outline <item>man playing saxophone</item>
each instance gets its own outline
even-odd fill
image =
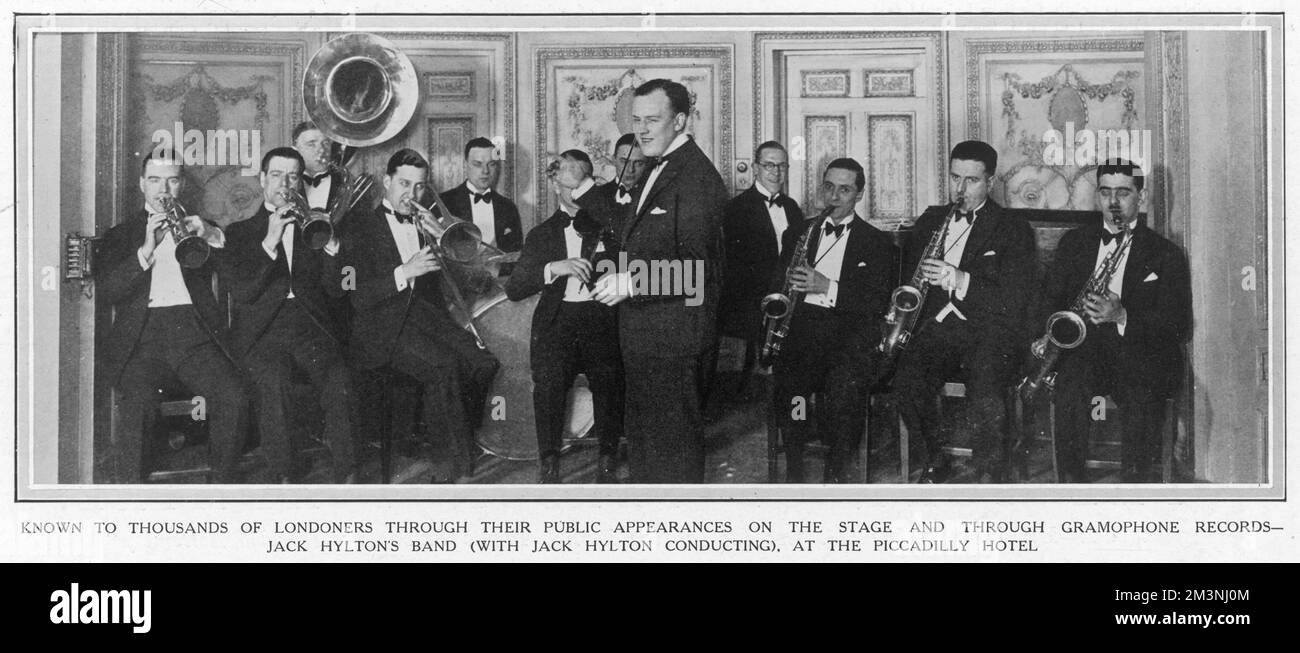
[[[830,447],[823,479],[834,484],[852,479],[851,461],[865,420],[866,393],[879,361],[874,330],[866,326],[878,323],[887,307],[898,267],[898,252],[889,238],[856,215],[854,208],[863,196],[866,181],[863,167],[850,157],[832,160],[824,174],[820,192],[827,209],[820,215],[790,226],[784,235],[782,275],[776,278],[772,287],[781,290],[790,309],[788,331],[773,361],[775,384],[773,409],[783,437],[788,483],[804,482],[803,456],[814,393],[818,395],[816,404],[819,438]],[[804,260],[791,262],[796,252],[805,251]]]
[[[1159,436],[1164,418],[1163,401],[1179,392],[1183,373],[1182,346],[1190,331],[1191,293],[1186,259],[1177,246],[1139,222],[1139,212],[1148,196],[1141,167],[1124,160],[1105,161],[1097,170],[1097,200],[1102,212],[1102,223],[1073,229],[1062,237],[1046,283],[1044,313],[1071,309],[1071,301],[1106,262],[1113,267],[1104,292],[1084,293],[1079,312],[1085,331],[1080,345],[1061,351],[1055,372],[1054,393],[1058,413],[1057,460],[1062,482],[1087,482],[1085,466],[1088,430],[1094,397],[1109,395],[1118,403],[1122,432],[1122,481],[1127,482],[1151,482],[1159,454]],[[1051,346],[1047,334],[1033,343],[1032,352],[1041,359]]]
[[[914,333],[899,358],[893,388],[901,418],[912,432],[919,432],[926,444],[927,461],[920,483],[941,483],[952,473],[944,455],[935,408],[936,396],[947,381],[964,380],[969,401],[966,413],[976,477],[981,483],[1006,481],[1005,395],[1027,336],[1025,325],[1026,298],[1035,273],[1035,240],[1029,224],[1007,214],[988,195],[997,163],[997,153],[989,144],[967,140],[954,146],[950,156],[950,191],[953,200],[962,203],[958,210],[929,210],[918,219],[907,257],[909,269],[919,265],[924,283],[931,284]],[[921,257],[933,234],[947,227],[936,257]]]

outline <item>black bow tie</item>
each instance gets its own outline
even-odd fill
[[[486,203],[490,203],[492,198],[493,192],[490,190],[483,193],[473,193],[473,202],[476,203],[481,202]]]
[[[954,222],[960,220],[965,220],[968,224],[972,223],[975,216],[975,211],[960,211],[960,210],[954,213]]]
[[[394,217],[399,223],[408,224],[414,224],[414,216],[410,214],[406,214],[397,212],[396,211],[385,206],[383,209]]]
[[[314,177],[308,177],[306,181],[310,183],[313,188],[318,187],[321,182],[326,179],[330,176],[328,171]]]
[[[829,236],[833,233],[838,238],[847,230],[851,223],[847,222],[837,225],[827,222],[824,226],[824,233]]]
[[[669,162],[670,154],[665,154],[658,157],[650,157],[647,161],[647,170],[653,170],[661,165]]]
[[[1116,241],[1122,233],[1113,233],[1105,229],[1103,229],[1101,233],[1101,244],[1104,246]]]
[[[615,202],[621,204],[630,202],[631,198],[631,194],[626,190],[620,186],[616,191]]]
[[[774,207],[779,207],[782,196],[779,194],[772,194],[766,201],[769,208]]]

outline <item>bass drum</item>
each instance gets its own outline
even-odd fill
[[[539,456],[536,435],[532,394],[533,385],[529,363],[531,318],[541,295],[534,295],[520,302],[509,301],[502,292],[499,296],[476,301],[474,309],[474,322],[487,347],[500,361],[501,367],[490,389],[481,427],[476,432],[476,443],[491,455],[511,460],[536,460]],[[589,433],[593,425],[593,406],[591,393],[585,385],[577,384],[569,391],[565,438],[581,438]]]

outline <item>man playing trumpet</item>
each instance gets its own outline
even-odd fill
[[[249,402],[243,379],[226,344],[225,312],[219,305],[211,284],[225,239],[219,228],[196,216],[186,214],[175,199],[183,189],[182,162],[175,152],[152,153],[143,160],[139,185],[145,201],[141,211],[107,231],[100,249],[97,274],[98,298],[114,307],[114,317],[106,348],[105,368],[117,391],[121,428],[115,433],[114,444],[118,460],[117,482],[141,483],[150,471],[151,448],[149,442],[159,415],[160,389],[191,391],[204,408],[209,424],[209,437],[216,457],[210,462],[218,482],[236,481],[236,467],[247,432]],[[177,258],[177,246],[197,236],[194,256]]]
[[[323,437],[333,456],[333,482],[345,483],[354,472],[356,457],[352,429],[355,411],[352,384],[344,356],[341,331],[330,301],[345,296],[337,235],[332,236],[317,250],[309,235],[324,225],[306,226],[312,215],[300,193],[303,158],[294,148],[280,147],[265,153],[259,178],[265,201],[249,219],[231,225],[228,274],[233,314],[232,330],[234,346],[255,387],[259,433],[276,481],[296,481],[300,475],[293,461],[292,428],[301,421],[292,419],[291,395],[293,371],[303,371],[318,392],[325,423]]]
[[[1043,312],[1063,311],[1100,265],[1130,237],[1127,253],[1122,250],[1105,292],[1088,294],[1081,309],[1087,334],[1076,348],[1061,352],[1054,385],[1058,430],[1057,460],[1062,482],[1086,482],[1087,437],[1094,396],[1110,395],[1121,408],[1123,482],[1152,482],[1159,454],[1159,437],[1164,419],[1164,400],[1178,393],[1183,375],[1182,346],[1190,331],[1191,292],[1186,260],[1178,247],[1139,222],[1139,212],[1148,196],[1141,167],[1124,160],[1104,161],[1097,169],[1097,202],[1102,212],[1102,222],[1070,231],[1062,237],[1047,279]],[[1033,353],[1041,359],[1048,345],[1046,334],[1032,345]]]

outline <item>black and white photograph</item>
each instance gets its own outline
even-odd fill
[[[426,9],[428,13],[262,13],[251,3],[202,2],[173,14],[152,5],[14,14],[12,265],[13,512],[71,512],[69,519],[143,520],[133,507],[159,502],[162,542],[172,526],[216,520],[234,535],[243,508],[268,529],[355,521],[384,506],[508,516],[533,535],[567,509],[610,525],[617,519],[731,519],[727,533],[776,543],[722,550],[770,560],[790,557],[791,524],[869,509],[894,526],[879,553],[949,551],[909,547],[927,523],[952,538],[964,514],[1001,533],[1044,533],[1040,559],[1090,556],[1077,533],[1120,532],[1138,549],[1146,533],[1169,533],[1150,555],[1197,556],[1190,513],[1255,520],[1286,506],[1284,60],[1282,13],[1014,13],[879,13],[841,5],[835,13],[783,13],[775,6],[706,14],[671,4],[580,14]],[[245,544],[200,543],[199,558],[230,546],[234,559],[266,560],[276,545],[261,535]],[[1277,559],[1289,545],[1276,538],[1250,544]],[[132,540],[70,546],[126,551]],[[973,543],[943,559],[980,559]],[[647,559],[675,550],[654,538]],[[373,520],[372,538],[400,532]]]

